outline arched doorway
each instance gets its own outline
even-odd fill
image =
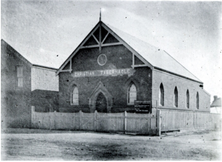
[[[113,98],[112,96],[108,91],[102,82],[100,81],[95,88],[91,94],[89,98],[89,102],[90,112],[94,113],[96,109],[99,112],[107,112],[107,113],[111,112],[111,109],[113,105]]]
[[[96,102],[96,109],[98,112],[102,112],[107,113],[107,102],[106,98],[103,94],[103,93],[100,92],[97,97]]]

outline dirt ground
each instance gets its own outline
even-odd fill
[[[85,160],[83,161],[89,160],[93,161],[98,160],[100,161],[105,160],[114,161],[123,160],[125,161],[130,160],[180,160],[222,160],[222,145],[220,132],[216,131],[210,132],[205,131],[199,132],[190,132],[164,133],[161,137],[153,136],[141,136],[118,134],[114,134],[90,132],[64,131],[36,130],[32,129],[12,129],[1,133],[1,159],[5,160],[74,160],[78,161]]]

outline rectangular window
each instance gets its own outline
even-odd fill
[[[17,86],[19,87],[23,87],[23,67],[21,66],[17,66]]]

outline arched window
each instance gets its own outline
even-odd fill
[[[77,86],[74,86],[73,91],[71,95],[72,95],[71,100],[71,104],[74,105],[79,105],[79,94]]]
[[[164,88],[162,82],[159,89],[159,105],[164,106]]]
[[[128,104],[134,104],[134,101],[137,100],[137,91],[136,87],[132,82],[128,90]]]
[[[189,108],[189,90],[187,90],[186,95],[186,107]]]
[[[199,93],[197,91],[196,98],[196,108],[199,109]]]
[[[175,87],[174,92],[174,106],[177,107],[178,107],[178,92],[177,87]]]

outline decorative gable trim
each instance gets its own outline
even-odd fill
[[[56,73],[57,76],[60,72],[70,72],[71,74],[72,70],[72,59],[76,53],[77,53],[90,37],[93,33],[99,26],[100,22],[98,22],[95,26],[89,33],[85,38],[79,45],[71,54],[60,67]],[[69,61],[70,63],[70,68],[67,70],[62,70],[68,63]]]
[[[99,50],[100,52],[102,47],[112,46],[123,45],[129,50],[132,52],[132,68],[143,67],[149,67],[153,70],[153,66],[136,51],[121,38],[111,29],[105,24],[101,21],[99,21],[96,25],[91,31],[80,44],[72,53],[60,67],[56,73],[57,75],[61,72],[72,72],[72,59],[75,55],[80,49],[93,48],[99,48]],[[106,43],[105,42],[109,35],[112,35],[117,41],[118,42]],[[88,45],[86,47],[85,43],[92,37],[97,43],[98,44]],[[136,65],[135,62],[135,54],[143,63],[144,64],[140,64]],[[102,40],[101,31],[103,27],[107,32],[104,38]],[[70,65],[69,69],[63,70],[63,69],[70,61]],[[99,38],[97,38],[94,34],[98,29],[99,31]]]
[[[123,44],[126,48],[132,52],[132,68],[139,67],[147,67],[147,66],[151,68],[152,70],[153,66],[145,59],[136,51],[121,38],[106,25],[103,23],[102,22],[102,26],[112,34],[120,43],[121,44]],[[139,65],[135,65],[135,59],[134,55],[136,55],[144,64]]]

